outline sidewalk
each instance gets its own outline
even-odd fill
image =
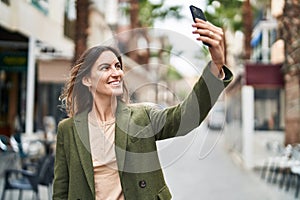
[[[165,177],[168,184],[173,195],[173,200],[197,200],[201,199],[208,200],[216,200],[220,199],[225,200],[287,200],[294,199],[294,187],[287,192],[283,189],[279,188],[278,184],[271,184],[260,178],[260,172],[256,172],[252,170],[247,170],[235,163],[233,157],[225,150],[221,132],[208,130],[204,125],[194,131],[189,135],[181,139],[174,139],[167,141],[159,142],[160,158],[164,166]]]

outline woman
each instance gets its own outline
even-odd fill
[[[210,44],[209,50],[211,54],[212,60],[204,70],[202,75],[191,92],[183,102],[175,106],[161,110],[145,105],[130,105],[127,101],[127,94],[123,80],[124,76],[122,59],[118,52],[113,48],[105,46],[96,46],[86,51],[72,69],[70,79],[62,96],[65,100],[65,105],[70,117],[60,122],[58,128],[53,199],[80,199],[84,200],[97,199],[171,199],[171,194],[164,180],[158,157],[156,146],[156,141],[186,134],[198,126],[204,119],[222,91],[232,79],[232,75],[229,69],[224,66],[224,57],[223,34],[222,29],[198,19],[192,26],[196,29],[192,32],[199,35],[197,40]]]

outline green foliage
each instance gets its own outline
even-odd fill
[[[207,20],[220,27],[230,28],[234,31],[241,30],[243,29],[242,5],[243,7],[244,0],[207,0],[207,8],[209,8],[205,10],[205,14],[207,18]],[[257,0],[255,5],[251,5],[251,8],[254,15],[254,19],[258,17],[263,9],[268,4],[269,0]]]
[[[183,17],[180,13],[181,6],[172,6],[168,7],[164,6],[164,0],[160,0],[162,1],[160,3],[154,4],[147,0],[139,0],[139,18],[140,22],[143,27],[151,27],[153,24],[155,20],[164,20],[165,18],[172,17],[179,19]]]
[[[169,65],[166,76],[166,78],[165,76],[166,80],[172,81],[181,80],[183,78],[181,74],[174,68],[176,67],[174,67],[170,65]]]
[[[243,29],[242,28],[242,7],[243,1],[239,0],[222,0],[218,1],[214,0],[207,0],[207,9],[205,12],[205,14],[207,18],[207,20],[216,25],[220,27],[225,27],[230,28],[234,31]]]

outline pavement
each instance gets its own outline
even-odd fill
[[[173,196],[173,200],[226,200],[290,200],[294,199],[295,188],[291,188],[288,192],[280,188],[278,184],[273,184],[269,183],[265,180],[261,179],[259,171],[251,169],[245,169],[235,158],[234,154],[227,151],[222,131],[213,131],[209,129],[204,124],[186,136],[161,142],[158,143],[161,161],[163,165],[166,181],[170,189]]]
[[[227,151],[224,143],[222,131],[213,131],[206,128],[205,123],[186,136],[182,137],[158,142],[158,149],[160,158],[167,183],[173,196],[173,200],[229,200],[294,200],[294,187],[287,192],[283,189],[279,188],[278,184],[271,184],[260,178],[260,172],[250,169],[246,169],[237,162],[233,154]],[[48,191],[46,187],[40,186],[40,200],[46,200],[51,199],[48,195]],[[18,199],[18,191],[14,191],[6,193],[6,200],[13,200]],[[32,200],[33,196],[32,192],[26,191],[23,194],[23,200]],[[3,170],[3,166],[8,158],[0,154],[0,169]],[[0,194],[2,194],[3,184],[3,173],[0,173]]]

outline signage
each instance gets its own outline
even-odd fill
[[[0,70],[11,71],[26,71],[27,69],[27,52],[1,52],[0,55]]]

